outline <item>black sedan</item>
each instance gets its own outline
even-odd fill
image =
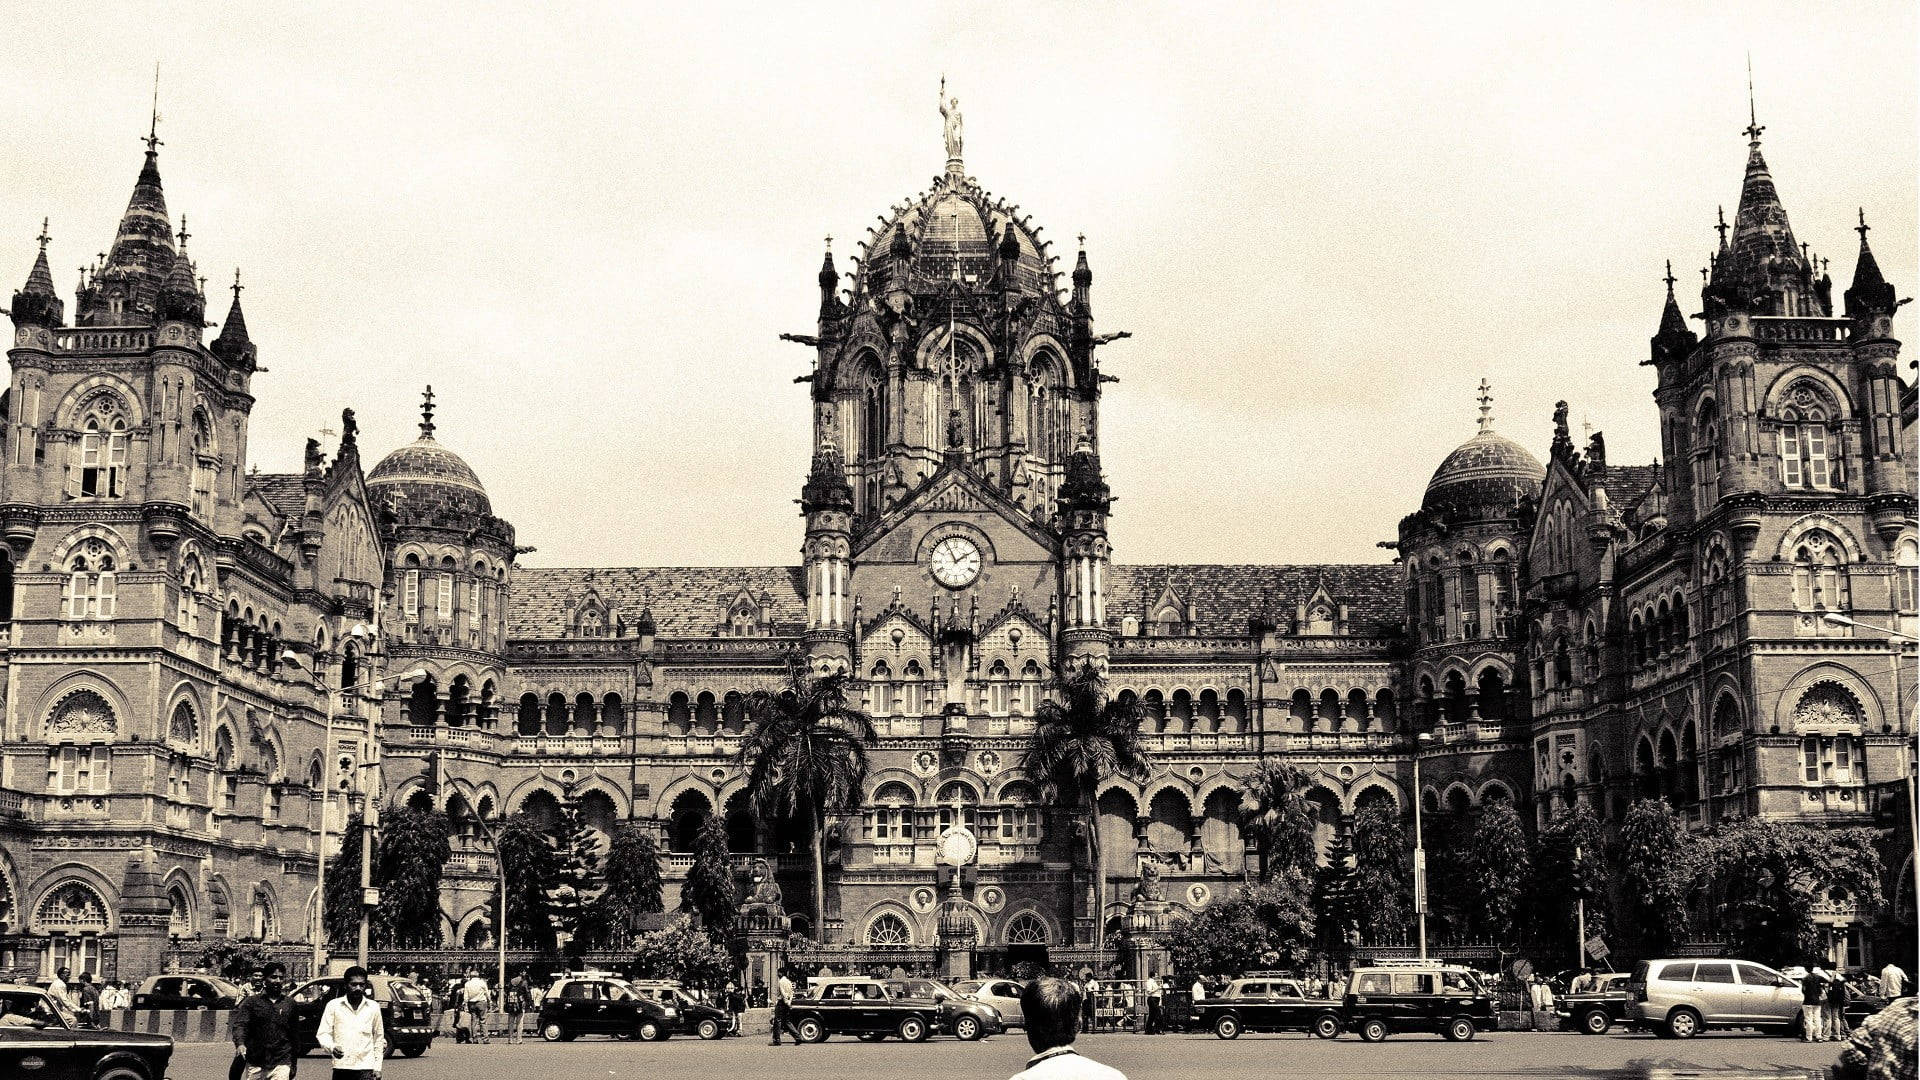
[[[206,975],[165,975],[148,977],[136,987],[131,999],[131,1008],[138,1010],[229,1010],[235,1008],[244,995],[240,988],[224,979]]]
[[[419,1057],[427,1051],[435,1037],[430,996],[424,988],[403,978],[374,974],[368,980],[372,996],[381,1009],[389,1053],[398,1053],[408,1057]],[[317,1033],[322,1013],[328,1002],[345,994],[344,978],[336,976],[311,980],[293,991],[293,1030],[297,1052],[304,1055],[318,1048]]]
[[[175,1045],[169,1036],[103,1030],[82,1026],[71,1010],[36,987],[0,983],[0,1065],[0,1077],[33,1077],[37,1080],[163,1080]]]
[[[1594,989],[1562,995],[1555,999],[1555,1009],[1561,1028],[1597,1035],[1606,1033],[1614,1023],[1627,1023],[1630,996],[1625,985],[1630,973],[1610,973],[1598,976]]]

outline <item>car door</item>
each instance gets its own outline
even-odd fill
[[[0,1026],[0,1076],[23,1077],[44,1077],[54,1080],[62,1078],[91,1076],[91,1063],[80,1060],[80,1051],[73,1032],[57,1023],[40,1028],[28,1026]]]
[[[1694,987],[1706,1022],[1710,1024],[1743,1024],[1752,1022],[1741,988],[1735,979],[1732,961],[1702,961],[1697,964],[1694,976]]]
[[[583,980],[570,980],[562,986],[556,1006],[557,1019],[568,1031],[579,1033],[596,1033],[600,1031],[597,1008],[600,1003],[596,984]]]
[[[1762,965],[1746,962],[1736,962],[1735,967],[1741,986],[1746,1009],[1752,1023],[1789,1025],[1798,1016],[1801,1005],[1801,990],[1782,974]]]
[[[1001,980],[991,983],[990,1004],[1000,1011],[1006,1023],[1013,1025],[1024,1026],[1024,1017],[1021,1004],[1021,991],[1018,986],[1007,981]]]
[[[1425,971],[1421,972],[1392,972],[1392,985],[1393,991],[1389,1001],[1389,1025],[1400,1031],[1429,1029],[1435,1027],[1438,1021],[1435,1011],[1442,999],[1438,996],[1436,972]]]
[[[1270,983],[1269,1004],[1271,1030],[1302,1030],[1310,1027],[1313,1015],[1318,1011],[1316,1004],[1305,997],[1304,989],[1297,983],[1288,981]]]
[[[867,1030],[863,1025],[862,1008],[855,998],[855,985],[850,983],[829,983],[820,987],[817,1000],[821,1022],[826,1031],[834,1033],[857,1033]]]

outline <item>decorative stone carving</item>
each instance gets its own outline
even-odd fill
[[[112,736],[117,730],[117,720],[111,707],[101,695],[91,690],[78,690],[67,695],[56,705],[46,724],[48,736]]]

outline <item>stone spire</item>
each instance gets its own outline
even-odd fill
[[[419,426],[422,439],[432,440],[435,429],[433,418],[435,407],[433,403],[434,395],[431,386],[427,385],[423,393],[423,400],[421,408],[422,420]]]
[[[48,223],[44,218],[42,229],[38,238],[39,249],[25,286],[14,294],[11,306],[12,319],[17,326],[36,325],[50,327],[60,325],[64,314],[64,306],[55,289],[47,257],[47,246],[50,240],[47,229]]]
[[[1864,207],[1859,210],[1859,223],[1855,230],[1860,234],[1860,247],[1852,284],[1844,294],[1845,309],[1848,316],[1855,318],[1873,314],[1890,315],[1897,305],[1894,287],[1885,280],[1869,245],[1867,234],[1870,229],[1864,218]]]
[[[244,288],[240,279],[240,271],[237,267],[231,288],[233,299],[220,333],[210,345],[210,351],[231,365],[252,367],[256,354],[255,348],[249,337],[248,330],[241,305],[240,295]]]
[[[1484,434],[1494,432],[1492,412],[1492,397],[1490,383],[1483,377],[1479,386],[1479,407],[1478,432]]]
[[[1750,143],[1741,195],[1729,239],[1715,263],[1707,292],[1708,313],[1721,309],[1741,310],[1760,315],[1823,315],[1812,267],[1805,251],[1796,241],[1759,145],[1762,126],[1753,121],[1745,131]]]
[[[178,234],[179,247],[167,277],[160,290],[158,313],[161,319],[185,322],[197,327],[204,327],[205,300],[194,278],[191,262],[186,252],[186,241],[190,235],[187,231],[185,215]]]
[[[1664,280],[1666,287],[1666,298],[1657,332],[1651,340],[1651,362],[1657,364],[1664,361],[1681,359],[1691,352],[1698,341],[1697,335],[1692,332],[1678,306],[1674,287],[1677,280],[1672,273],[1671,261],[1667,260]]]
[[[83,300],[82,319],[98,325],[129,324],[151,320],[157,311],[159,294],[177,256],[157,163],[157,141],[150,144],[143,165],[105,261]],[[116,313],[110,304],[116,298],[122,304]]]
[[[838,316],[842,310],[837,295],[839,275],[834,263],[831,248],[832,236],[828,235],[825,239],[825,246],[822,263],[817,278],[821,296],[819,315],[820,319],[827,320]]]
[[[812,461],[809,476],[803,487],[801,501],[803,514],[810,514],[824,510],[837,510],[851,512],[853,508],[853,490],[846,477],[843,459],[835,443],[824,439],[817,448]]]

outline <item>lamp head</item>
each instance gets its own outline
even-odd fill
[[[412,681],[427,678],[429,673],[425,668],[415,668],[396,677],[400,681]]]
[[[1854,626],[1858,625],[1855,620],[1835,612],[1828,612],[1823,615],[1823,621],[1831,625],[1844,626]]]
[[[295,666],[304,666],[303,662],[298,654],[289,649],[283,649],[279,655],[279,662],[284,663],[291,664]]]

